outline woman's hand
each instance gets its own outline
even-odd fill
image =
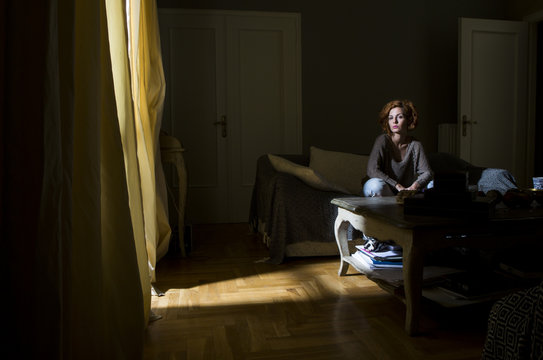
[[[402,185],[398,183],[395,186],[395,188],[399,191],[406,190],[406,188]]]
[[[419,185],[416,181],[411,185],[411,186],[406,189],[409,190],[418,190],[420,186]]]

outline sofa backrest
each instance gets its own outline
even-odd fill
[[[310,153],[309,167],[317,172],[330,182],[336,184],[345,189],[352,195],[362,195],[363,183],[366,178],[367,165],[369,156],[343,152],[324,150],[311,145]]]

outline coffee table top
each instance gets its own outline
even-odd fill
[[[495,213],[488,218],[447,217],[439,216],[405,215],[403,205],[398,204],[394,196],[387,197],[342,197],[334,198],[331,203],[356,214],[364,216],[370,216],[387,222],[402,228],[410,228],[434,226],[464,224],[472,222],[485,223],[526,220],[532,221],[535,220],[543,222],[543,207],[510,209],[505,207],[497,207]]]

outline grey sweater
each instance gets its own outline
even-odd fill
[[[393,187],[399,183],[406,187],[412,186],[413,182],[417,181],[421,188],[426,186],[433,178],[433,174],[421,143],[414,139],[409,143],[403,160],[398,162],[394,158],[394,145],[388,134],[382,134],[376,138],[375,142],[368,161],[367,170],[367,175],[371,178],[380,178]]]

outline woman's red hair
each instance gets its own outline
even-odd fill
[[[388,118],[390,111],[394,108],[398,107],[403,109],[403,114],[407,121],[408,126],[408,130],[414,130],[418,124],[418,114],[414,105],[411,101],[407,100],[393,100],[384,105],[384,106],[380,112],[378,121],[383,129],[383,131],[390,135],[391,133],[388,123]]]

